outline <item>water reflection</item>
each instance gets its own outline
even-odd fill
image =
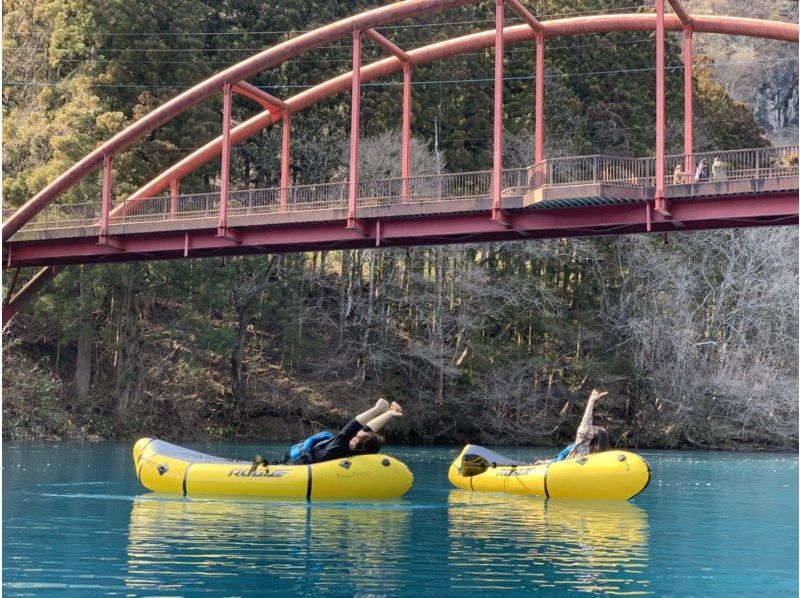
[[[342,590],[343,580],[350,592],[361,593],[400,587],[409,575],[408,557],[405,553],[410,523],[410,511],[405,501],[357,503],[316,503],[312,504],[258,500],[211,500],[156,497],[145,495],[134,499],[130,519],[128,551],[128,588],[163,592],[176,590],[204,592],[210,577],[233,576],[237,592],[282,593],[321,593]]]
[[[453,586],[476,590],[508,589],[525,590],[548,588],[597,594],[648,594],[649,581],[646,577],[649,557],[647,514],[643,509],[629,502],[607,501],[548,501],[508,495],[478,494],[453,489],[449,496],[450,562],[454,575]]]

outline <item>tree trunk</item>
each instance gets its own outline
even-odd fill
[[[366,358],[368,351],[370,333],[372,326],[374,304],[375,260],[375,251],[366,251],[366,258],[368,261],[368,293],[367,304],[365,312],[359,355],[360,380],[363,382],[366,376]]]
[[[123,294],[118,320],[118,335],[115,353],[115,387],[117,399],[115,412],[118,418],[124,418],[127,414],[129,402],[133,381],[131,373],[135,350],[134,343],[136,321],[134,303],[136,292],[136,278],[137,274],[136,265],[131,265],[128,270],[129,275],[124,283]]]
[[[351,252],[348,250],[342,250],[342,262],[340,280],[340,288],[339,299],[340,303],[338,339],[339,347],[342,347],[344,343],[346,320],[350,312],[352,303],[350,278],[351,280]]]
[[[442,247],[435,248],[435,291],[434,324],[433,336],[436,367],[436,373],[435,402],[438,408],[443,406],[444,368],[444,349],[442,321],[443,317],[444,277],[444,251]]]
[[[249,323],[249,315],[246,307],[237,311],[237,328],[236,341],[231,352],[231,367],[232,395],[236,404],[240,404],[248,399],[243,360],[245,347],[247,339],[247,330]]]
[[[79,295],[80,299],[80,307],[78,327],[77,352],[76,365],[74,379],[76,397],[80,400],[84,400],[88,397],[91,375],[93,325],[92,310],[92,286],[87,274],[85,267],[81,266]]]

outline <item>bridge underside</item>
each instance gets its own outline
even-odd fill
[[[562,191],[559,196],[534,202],[529,196],[504,197],[502,217],[499,221],[491,219],[492,201],[489,196],[436,202],[366,207],[360,210],[357,228],[346,228],[347,209],[341,208],[278,213],[230,215],[228,237],[218,236],[217,217],[184,220],[110,225],[108,241],[98,243],[99,226],[19,232],[8,247],[6,267],[108,263],[191,257],[217,257],[249,254],[446,244],[648,233],[659,233],[798,224],[798,196],[796,191],[671,199],[665,212],[655,210],[652,202],[630,197],[589,196]]]

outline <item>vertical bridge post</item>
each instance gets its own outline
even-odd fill
[[[668,0],[670,5],[681,22],[683,29],[683,48],[684,78],[684,182],[692,182],[694,169],[693,148],[693,101],[692,78],[693,64],[692,39],[693,29],[692,18],[680,0]],[[663,20],[663,0],[662,1],[662,14],[660,18]]]
[[[290,152],[290,115],[288,110],[284,108],[282,114],[282,138],[281,159],[280,200],[280,211],[287,211],[288,207],[289,168]]]
[[[409,198],[410,155],[411,121],[411,63],[406,61],[403,65],[403,93],[402,126],[401,171],[402,182],[401,203],[407,203]]]
[[[230,143],[231,97],[231,84],[226,82],[223,87],[223,126],[221,160],[221,175],[220,194],[219,217],[217,237],[225,237],[229,237],[227,223],[229,184],[231,141]]]
[[[178,207],[177,204],[178,203],[177,199],[179,194],[180,184],[180,180],[175,177],[170,179],[170,215],[171,219],[175,219],[177,216]]]
[[[501,203],[502,187],[502,154],[503,132],[503,63],[504,41],[504,0],[495,0],[496,5],[495,26],[495,58],[494,81],[494,108],[493,131],[493,166],[491,186],[491,196],[492,200],[491,219],[501,224],[505,224],[502,219]]]
[[[108,233],[109,228],[111,197],[111,190],[112,168],[113,157],[109,154],[105,154],[103,158],[102,196],[99,244],[107,244],[109,237]]]
[[[362,34],[360,30],[353,30],[353,66],[351,112],[350,158],[348,200],[347,229],[357,229],[357,201],[359,181],[359,146],[360,124],[360,95],[361,73],[361,40]]]
[[[694,163],[693,156],[693,94],[692,81],[693,71],[692,38],[693,30],[691,25],[685,25],[683,31],[684,84],[684,129],[685,179],[687,183],[693,180]]]
[[[656,0],[656,137],[655,160],[655,209],[663,214],[668,215],[664,194],[665,172],[664,156],[665,152],[665,37],[664,6],[665,0]]]
[[[544,99],[544,37],[543,30],[535,33],[536,39],[536,73],[535,96],[535,134],[534,171],[535,175],[534,186],[539,187],[544,183],[543,178],[542,165],[544,158],[544,111],[543,107]]]

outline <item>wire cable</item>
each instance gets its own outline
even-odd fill
[[[645,73],[656,71],[655,66],[635,69],[625,69],[545,74],[544,79],[554,79],[566,77],[579,77],[597,75]],[[798,57],[787,57],[756,60],[718,62],[702,65],[702,68],[717,68],[723,66],[788,62],[798,62]],[[170,89],[188,89],[195,86],[124,84],[89,84],[89,87],[98,88]],[[487,83],[494,82],[494,78],[486,78],[423,80],[412,81],[412,85],[422,85],[472,83]],[[3,87],[43,87],[60,85],[62,82],[22,82],[11,81],[3,83]],[[318,85],[281,84],[268,86],[256,86],[266,91],[280,89],[309,89]],[[378,82],[364,83],[361,87],[375,87],[402,86],[402,81]],[[503,77],[503,82],[531,80],[535,79],[535,75],[523,75],[525,76]],[[683,71],[684,64],[664,67],[666,71]]]

